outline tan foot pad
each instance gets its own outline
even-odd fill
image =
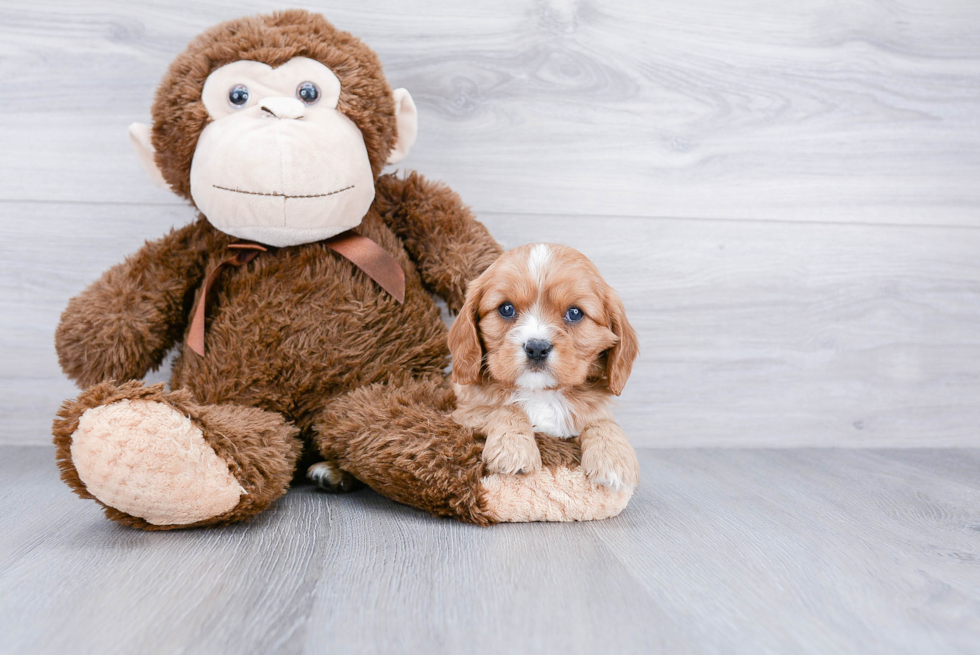
[[[633,494],[633,488],[616,491],[589,481],[581,470],[561,468],[554,471],[547,469],[524,475],[507,475],[493,474],[481,479],[488,507],[488,513],[495,519],[502,522],[561,521],[580,521],[610,518],[617,515],[625,508]]]
[[[80,418],[78,428],[72,435],[71,455],[73,464],[88,491],[106,505],[156,525],[184,525],[215,517],[234,508],[245,491],[231,473],[227,465],[206,442],[200,429],[188,418],[164,403],[141,400],[124,400],[119,402],[86,410]]]

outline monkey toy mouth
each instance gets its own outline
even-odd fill
[[[290,195],[276,191],[270,192],[261,192],[244,190],[236,188],[231,188],[213,184],[213,188],[225,191],[248,195],[279,197],[286,199],[308,199],[326,197],[342,193],[351,189],[356,188],[354,184],[345,187],[334,191],[318,194],[296,195]]]

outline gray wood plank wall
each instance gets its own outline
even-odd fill
[[[421,137],[404,165],[451,184],[506,246],[541,240],[569,243],[591,256],[622,294],[641,337],[643,355],[622,399],[619,416],[636,445],[898,446],[980,445],[980,9],[973,0],[753,1],[733,4],[709,0],[460,3],[453,0],[306,4],[367,41],[379,52],[392,85],[410,88],[420,108]],[[52,347],[53,330],[67,299],[141,243],[194,214],[175,197],[152,187],[137,166],[125,132],[130,121],[148,120],[152,94],[168,63],[197,32],[220,20],[285,6],[275,2],[14,1],[0,4],[0,320],[0,443],[44,443],[56,405],[76,391],[61,375]]]

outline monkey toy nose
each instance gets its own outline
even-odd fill
[[[527,357],[533,361],[542,361],[546,359],[552,349],[552,345],[549,341],[533,339],[528,341],[524,345],[524,349]]]
[[[259,103],[259,107],[265,112],[276,118],[283,119],[298,119],[303,117],[305,113],[305,105],[298,99],[286,97],[272,97],[262,99]]]

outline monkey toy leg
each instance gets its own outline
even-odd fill
[[[152,531],[229,523],[246,519],[265,509],[288,488],[301,448],[296,429],[276,413],[237,405],[198,405],[186,389],[167,393],[162,384],[147,386],[136,380],[122,384],[104,382],[86,390],[78,398],[63,405],[52,427],[62,479],[81,497],[94,499],[104,506],[108,518],[127,525]]]
[[[536,436],[544,467],[539,471],[524,475],[487,475],[482,462],[483,436],[455,423],[450,415],[455,408],[455,395],[442,378],[422,379],[410,378],[359,388],[329,401],[314,427],[314,439],[329,468],[338,467],[388,498],[442,516],[480,525],[504,522],[593,520],[619,515],[632,496],[632,490],[615,491],[588,481],[580,468],[580,450],[577,443],[540,435]]]

